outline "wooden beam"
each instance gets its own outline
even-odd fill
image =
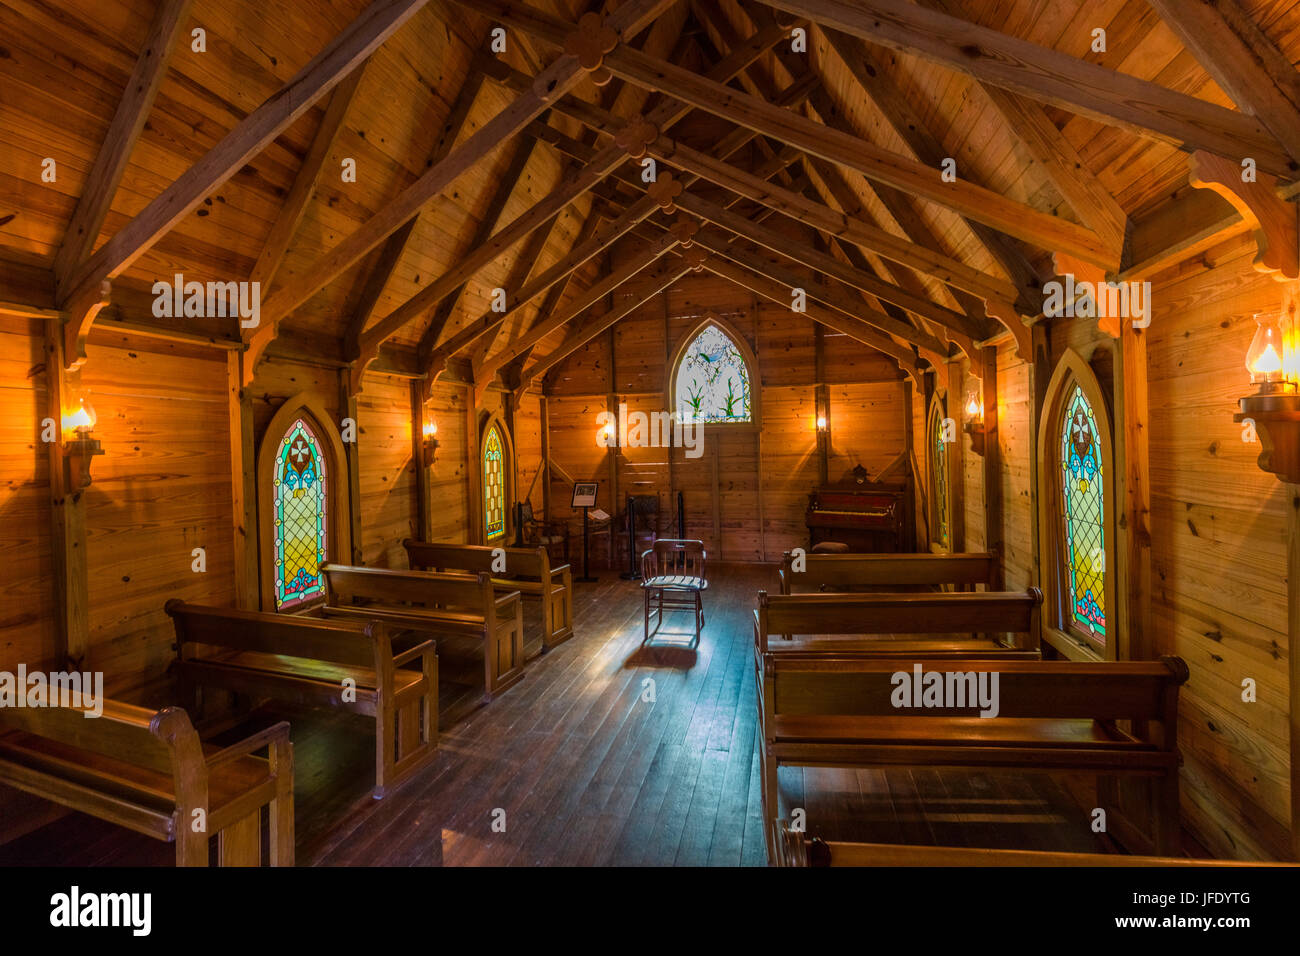
[[[487,241],[494,233],[498,221],[535,151],[536,143],[530,138],[522,138],[514,146],[510,161],[501,179],[491,181],[492,197],[473,235],[468,243],[468,251],[472,251]],[[421,342],[436,342],[454,311],[468,283],[461,283],[440,301],[428,326],[422,335]],[[361,355],[358,367],[367,364],[368,355]],[[377,355],[378,347],[377,343],[372,349]],[[355,384],[359,389],[360,379]]]
[[[264,326],[272,327],[413,217],[453,182],[548,108],[551,102],[573,88],[587,75],[574,55],[564,53],[536,78],[533,88],[515,100],[342,241],[294,281],[273,292],[262,308]],[[605,23],[625,40],[637,33],[672,4],[673,0],[630,0],[616,9]],[[404,309],[381,320],[374,337],[382,342],[414,315]],[[551,217],[546,215],[539,218],[533,228]],[[574,29],[566,24],[566,36]],[[561,203],[551,215],[567,204]],[[423,304],[414,313],[423,312]]]
[[[104,279],[67,303],[63,327],[64,344],[61,354],[68,370],[79,369],[86,359],[85,344],[91,328],[96,318],[110,303],[112,289],[110,280]]]
[[[250,281],[258,282],[262,288],[269,291],[317,184],[321,170],[339,131],[365,71],[364,64],[355,69],[338,84],[331,94],[322,119],[286,198],[250,274]]]
[[[160,0],[147,37],[89,174],[54,261],[56,288],[62,291],[68,290],[71,275],[90,257],[134,148],[148,116],[176,45],[176,40],[186,23],[193,0]]]
[[[825,35],[856,81],[874,103],[891,127],[920,161],[937,169],[948,152],[923,122],[911,100],[892,79],[893,71],[866,43],[827,29]],[[978,241],[1011,278],[1018,291],[1017,303],[1024,314],[1034,315],[1041,311],[1042,286],[1048,277],[1041,276],[1015,241],[993,228],[968,217],[963,220]],[[915,207],[913,199],[900,190],[872,182],[875,193],[893,218],[914,241],[940,249],[944,248]],[[855,132],[835,102],[827,95],[813,98],[812,104],[826,124],[851,132]]]
[[[359,354],[361,333],[373,314],[379,299],[403,255],[419,221],[418,214],[386,239],[379,256],[367,272],[362,287],[361,297],[348,325],[345,342],[350,354]],[[429,157],[428,166],[436,165],[445,158],[465,130],[468,119],[484,80],[483,74],[472,71],[461,86],[451,110],[443,123],[439,138]],[[407,187],[416,180],[411,175],[406,183]]]
[[[496,370],[570,321],[582,312],[654,263],[678,244],[677,236],[667,233],[585,290],[552,315],[545,317],[521,336],[509,343],[503,349],[484,359],[481,369],[476,369],[476,382],[482,376],[489,377],[495,374]]]
[[[983,337],[987,330],[971,323],[966,316],[839,261],[804,244],[792,241],[792,236],[771,228],[754,224],[740,215],[687,192],[676,199],[676,205],[680,208],[803,264],[882,300],[890,302],[946,327],[954,328],[968,336]]]
[[[898,0],[772,0],[771,5],[879,45],[913,54],[991,84],[1125,130],[1190,150],[1203,149],[1228,158],[1255,157],[1260,168],[1281,176],[1298,168],[1267,129],[1255,118],[946,14]]]
[[[603,66],[617,76],[733,122],[932,201],[955,208],[964,214],[1048,249],[1060,248],[1113,269],[1119,264],[1097,236],[1088,229],[1061,220],[967,182],[943,182],[937,168],[931,168],[859,138],[828,127],[670,63],[625,46],[604,57]],[[501,1],[487,3],[501,20],[558,46],[564,43],[564,25],[530,8]]]
[[[248,390],[244,388],[241,367],[242,351],[230,351],[227,355],[227,399],[231,463],[231,481],[235,574],[235,605],[244,610],[260,610],[260,581],[258,535],[257,530],[256,463],[253,430],[252,398]]]
[[[947,355],[947,344],[905,322],[871,308],[859,298],[838,287],[817,281],[815,276],[790,268],[779,254],[754,247],[717,230],[705,229],[696,235],[694,241],[717,256],[721,256],[777,282],[786,287],[785,305],[790,306],[794,288],[803,288],[807,296],[841,312],[851,318],[857,318],[887,334],[892,335],[939,354]]]
[[[591,189],[611,171],[627,159],[627,152],[613,143],[598,152],[589,164],[466,257],[449,273],[386,316],[370,333],[380,340],[385,340],[412,319],[437,303],[450,290],[554,217],[570,203]],[[742,70],[772,45],[784,38],[784,31],[773,28],[756,34],[748,39],[709,71],[709,76],[726,80]],[[661,129],[667,128],[687,114],[690,108],[668,100],[645,118]],[[494,6],[490,0],[471,8]]]
[[[981,371],[982,405],[984,412],[984,447],[983,468],[985,523],[985,548],[998,554],[999,558],[995,572],[997,580],[990,583],[994,590],[1003,590],[1005,580],[1005,547],[1004,510],[1002,488],[1002,460],[999,433],[999,410],[998,351],[996,347],[979,349],[978,358],[971,357],[972,369],[979,367]]]
[[[81,670],[89,644],[89,609],[85,503],[83,489],[70,487],[67,459],[64,454],[64,439],[62,418],[70,384],[65,368],[64,339],[61,328],[51,323],[45,325],[46,414],[54,423],[54,441],[47,443],[51,530],[50,546],[53,568],[53,605],[55,616],[55,646],[52,661],[54,667]]]
[[[672,256],[645,276],[622,302],[589,319],[574,336],[568,338],[556,349],[521,372],[518,390],[522,391],[531,381],[545,373],[590,340],[610,328],[627,315],[684,276],[692,267],[678,256]]]
[[[896,360],[902,370],[916,382],[921,382],[921,374],[916,365],[916,358],[911,349],[897,343],[887,335],[863,321],[810,301],[806,313],[814,321],[872,347]],[[792,305],[789,287],[720,256],[710,256],[703,267],[709,271],[784,307]]]
[[[243,120],[195,164],[151,202],[62,283],[59,292],[59,303],[71,302],[99,285],[103,280],[117,276],[217,188],[336,85],[429,1],[425,0],[374,0],[358,17],[279,90]]]
[[[1217,0],[1190,4],[1176,0],[1148,0],[1162,19],[1244,114],[1253,114],[1281,144],[1292,160],[1300,160],[1300,75],[1291,62],[1266,35],[1252,16],[1235,0]]]

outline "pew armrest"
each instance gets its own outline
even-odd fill
[[[288,722],[281,721],[221,750],[206,758],[207,767],[211,769],[248,755],[261,748],[281,744],[288,745],[290,726]]]
[[[398,667],[418,657],[428,653],[432,653],[436,647],[434,640],[426,640],[394,656],[393,661],[394,667]]]

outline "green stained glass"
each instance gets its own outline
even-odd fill
[[[944,440],[944,421],[936,409],[932,417],[932,435],[931,439],[933,450],[934,476],[933,480],[938,543],[945,547],[950,545],[950,524],[948,482],[947,444]]]
[[[327,560],[327,491],[324,458],[317,438],[303,419],[298,419],[291,425],[281,442],[275,470],[274,504],[275,514],[275,591],[277,609],[290,607],[324,594],[319,565]]]
[[[734,342],[717,325],[707,325],[687,347],[677,371],[675,405],[678,419],[683,422],[752,422],[750,380],[744,357]]]
[[[494,424],[488,431],[483,454],[483,478],[486,530],[486,534],[489,541],[505,535],[506,493],[505,481],[504,444],[498,426]]]
[[[1103,468],[1098,425],[1093,409],[1077,383],[1068,399],[1060,433],[1061,508],[1064,524],[1064,555],[1067,581],[1068,619],[1104,646],[1106,633]]]

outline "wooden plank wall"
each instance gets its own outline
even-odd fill
[[[377,375],[368,376],[357,402],[357,430],[360,470],[362,546],[363,562],[369,567],[407,568],[406,556],[401,544],[404,538],[417,536],[415,465],[412,460],[410,386],[409,380]]]
[[[760,301],[722,279],[690,276],[640,307],[611,332],[597,337],[560,364],[547,381],[549,439],[552,459],[574,479],[601,479],[601,509],[621,512],[626,494],[658,494],[661,508],[658,530],[662,537],[675,533],[676,492],[684,493],[688,536],[704,539],[712,559],[738,561],[776,561],[788,548],[808,545],[804,516],[808,494],[818,483],[814,390],[817,383],[814,324],[784,307]],[[668,362],[679,346],[710,310],[736,329],[756,356],[760,375],[759,410],[761,428],[706,426],[700,457],[688,457],[683,448],[602,448],[596,443],[597,414],[625,402],[629,412],[667,412]],[[852,339],[828,333],[825,345],[825,379],[831,386],[831,480],[836,480],[859,462],[874,474],[903,449],[903,386],[896,365]],[[554,516],[568,516],[569,487],[556,479],[551,493]],[[593,561],[605,544],[601,541],[593,551]]]
[[[1180,701],[1184,821],[1215,855],[1241,859],[1283,857],[1287,852],[1290,812],[1289,794],[1286,488],[1279,480],[1256,467],[1260,444],[1243,442],[1243,427],[1232,421],[1238,398],[1252,391],[1243,360],[1255,328],[1253,313],[1281,308],[1283,286],[1251,269],[1253,246],[1245,245],[1227,258],[1202,257],[1155,278],[1152,291],[1153,315],[1148,343],[1152,506],[1153,627],[1155,652],[1180,654],[1193,673]],[[1258,682],[1258,702],[1242,702],[1242,680],[1248,677]]]

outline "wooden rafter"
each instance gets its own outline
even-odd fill
[[[920,161],[937,168],[948,154],[943,145],[922,121],[910,99],[894,82],[888,65],[878,57],[873,49],[855,38],[846,37],[838,47],[834,44],[838,36],[831,31],[824,31],[856,82],[878,108],[888,124]],[[1037,314],[1041,305],[1041,287],[1046,277],[1040,276],[1026,257],[1009,237],[977,220],[962,217],[972,234],[1013,280],[1020,293],[1018,302],[1029,314]],[[937,245],[938,240],[903,192],[873,182],[875,193],[891,215],[914,241],[925,243],[927,236]],[[828,94],[813,104],[824,122],[842,129],[851,129]]]
[[[579,171],[481,246],[463,258],[451,271],[404,303],[366,332],[371,341],[364,343],[363,354],[369,354],[375,342],[383,342],[407,323],[433,306],[452,289],[535,230],[548,222],[570,203],[587,192],[627,158],[627,153],[619,147],[611,144],[600,151],[588,166]],[[725,80],[735,75],[783,37],[783,30],[773,27],[749,38],[709,71],[710,76]],[[667,128],[687,114],[691,108],[670,101],[654,109],[647,118],[660,128]],[[328,276],[318,279],[322,284],[330,280]]]
[[[251,272],[250,281],[258,282],[265,289],[270,289],[316,186],[321,170],[338,133],[365,71],[364,63],[346,76],[331,93],[322,121],[315,134],[307,153]]]
[[[809,300],[805,314],[814,321],[872,347],[896,360],[903,371],[917,383],[921,382],[921,374],[916,364],[916,357],[911,349],[896,342],[887,335],[865,322]],[[723,257],[710,256],[704,267],[708,271],[727,279],[783,307],[791,306],[790,289],[785,285]]]
[[[271,141],[335,86],[429,1],[425,0],[375,0],[357,18],[280,89],[243,120],[199,160],[68,276],[59,289],[60,305],[76,301],[98,289],[103,280],[117,276]]]
[[[372,316],[379,300],[397,265],[404,255],[410,239],[420,220],[418,214],[388,238],[375,262],[366,272],[360,300],[350,319],[345,337],[345,344],[349,354],[358,355],[360,335]],[[472,71],[462,84],[451,109],[442,126],[439,138],[432,151],[426,166],[436,165],[443,160],[463,133],[484,80],[483,74]]]
[[[526,332],[509,343],[502,349],[484,359],[481,368],[482,376],[492,376],[500,368],[521,353],[573,319],[577,315],[653,264],[679,243],[675,235],[668,233],[628,259],[554,313],[545,317]]]
[[[72,276],[90,256],[137,141],[146,121],[176,45],[176,40],[186,23],[193,0],[160,0],[148,35],[85,184],[54,262],[55,287],[63,293],[69,290]]]
[[[576,56],[564,53],[537,77],[534,87],[516,99],[397,196],[298,277],[274,292],[263,305],[263,327],[256,336],[273,339],[278,322],[387,238],[468,170],[547,109],[550,101],[571,89],[586,75]],[[636,34],[672,4],[673,0],[629,0],[612,13],[604,24],[624,39]],[[361,334],[363,354],[372,353],[374,344],[383,342],[409,319],[423,312],[423,306],[395,321],[392,313],[379,322],[382,331],[368,330]],[[442,291],[442,296],[459,286],[463,280],[457,280]]]
[[[1252,114],[1276,137],[1293,161],[1300,161],[1300,75],[1288,57],[1284,55],[1236,0],[1188,3],[1180,0],[1148,0],[1164,21],[1241,110]]]
[[[633,285],[633,291],[621,302],[601,313],[590,317],[575,334],[569,337],[555,349],[521,372],[518,389],[526,388],[532,380],[542,375],[597,335],[605,331],[653,297],[666,289],[693,268],[678,256],[670,256]]]
[[[628,47],[618,48],[605,57],[602,65],[616,76],[654,90],[838,164],[955,210],[1046,249],[1061,249],[1110,269],[1120,264],[1097,235],[1085,227],[1069,223],[962,180],[944,183],[937,168],[933,168],[729,87]],[[488,4],[502,20],[554,44],[563,44],[563,26],[529,8],[526,13],[518,4],[494,0]]]
[[[1256,157],[1260,168],[1281,176],[1296,169],[1294,162],[1269,131],[1255,118],[961,19],[900,0],[773,0],[770,5],[883,46],[910,53],[1011,91],[1129,131],[1189,150],[1202,149],[1229,158]]]

